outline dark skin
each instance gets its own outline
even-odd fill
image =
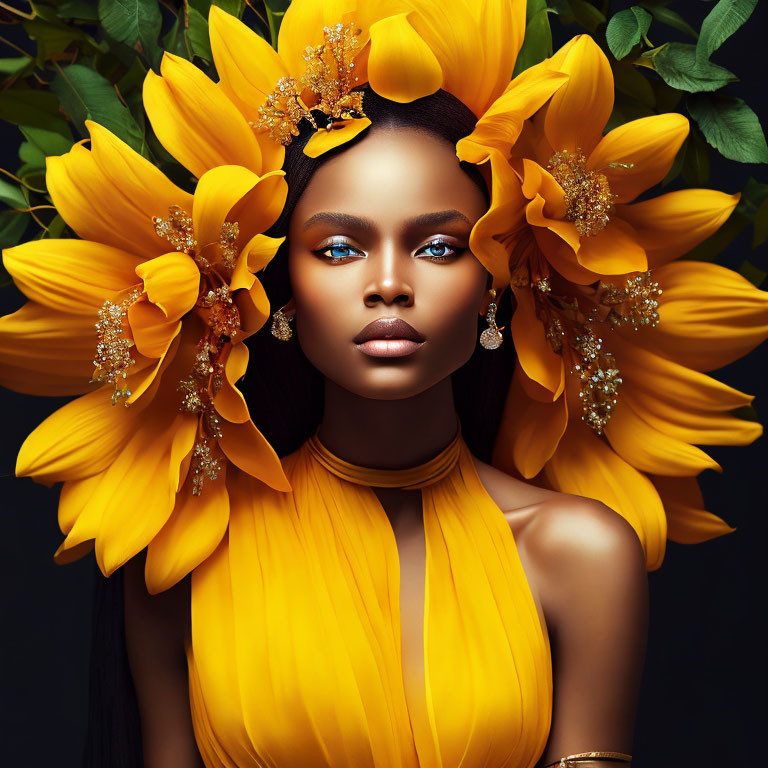
[[[487,307],[489,275],[467,248],[470,229],[486,208],[482,193],[460,168],[451,144],[413,129],[379,129],[317,170],[293,212],[289,234],[289,266],[293,296],[283,311],[296,317],[297,338],[308,358],[326,378],[325,410],[318,437],[336,455],[360,465],[383,468],[409,467],[433,457],[451,441],[457,427],[449,375],[469,359],[476,344],[476,317]],[[551,642],[554,673],[554,711],[549,740],[537,768],[574,753],[597,750],[631,753],[636,707],[647,634],[648,596],[644,557],[637,536],[622,517],[598,502],[545,490],[518,480],[475,458],[479,478],[510,524],[536,605]],[[190,768],[201,765],[190,722],[184,648],[189,609],[189,582],[151,598],[144,588],[140,561],[126,565],[126,618],[129,658],[140,704],[146,768]],[[393,527],[400,557],[404,681],[410,708],[422,705],[410,692],[424,673],[422,649],[425,555],[420,492],[374,488]],[[412,355],[383,358],[364,355],[351,340],[368,322],[381,317],[401,317],[427,338]],[[606,768],[616,763],[594,760],[585,767]]]

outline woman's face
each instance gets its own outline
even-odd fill
[[[471,227],[487,208],[483,193],[461,169],[451,144],[415,129],[372,129],[367,137],[321,166],[314,174],[293,212],[289,228],[289,271],[293,297],[285,312],[295,310],[297,336],[306,357],[327,378],[356,395],[374,399],[400,399],[417,395],[450,375],[469,359],[477,342],[477,314],[483,310],[489,274],[467,248]]]

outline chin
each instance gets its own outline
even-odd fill
[[[439,377],[420,375],[420,372],[390,365],[380,367],[376,370],[369,370],[356,377],[344,377],[343,381],[333,377],[329,377],[338,385],[360,397],[375,400],[399,400],[414,397],[431,388],[445,377]]]

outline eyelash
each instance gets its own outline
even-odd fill
[[[436,239],[428,243],[417,251],[418,253],[434,246],[442,246],[451,251],[451,255],[433,256],[427,259],[437,263],[443,263],[448,261],[453,257],[459,255],[464,249],[452,246],[443,240]],[[325,248],[313,252],[331,263],[344,263],[350,256],[335,257],[326,255],[334,249],[345,249],[349,251],[354,251],[361,254],[363,252],[348,244],[342,243],[334,243]]]

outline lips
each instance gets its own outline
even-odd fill
[[[420,343],[425,340],[424,336],[402,319],[398,318],[380,318],[370,323],[361,330],[353,341],[356,344],[362,344],[369,341],[376,340],[392,340],[401,339],[409,340],[413,342]]]
[[[425,337],[401,318],[379,318],[363,328],[353,341],[357,345],[357,349],[371,357],[401,357],[409,355],[416,351],[425,341]]]

